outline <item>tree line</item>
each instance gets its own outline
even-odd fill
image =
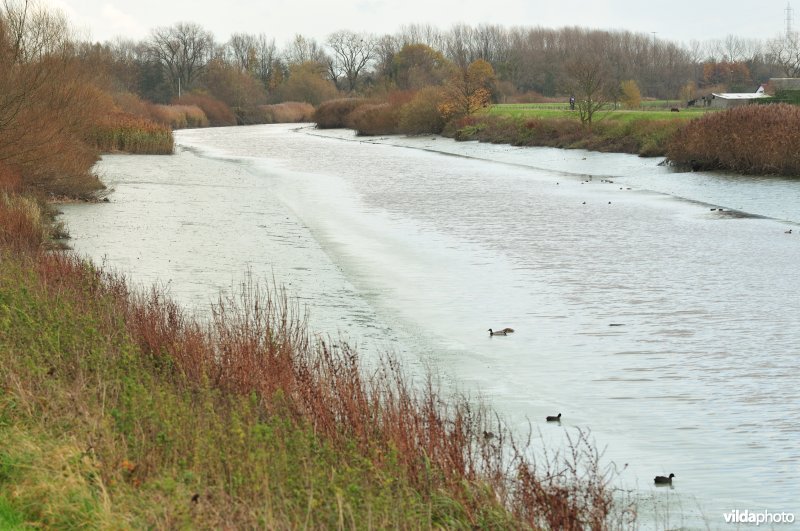
[[[645,96],[661,99],[677,99],[686,93],[687,84],[699,89],[722,86],[731,91],[752,90],[770,77],[794,76],[800,72],[799,45],[795,35],[761,42],[731,36],[723,40],[680,44],[643,33],[566,27],[560,28],[455,25],[447,31],[426,25],[404,26],[394,35],[376,35],[343,30],[332,33],[323,42],[299,34],[280,49],[274,39],[262,34],[235,34],[225,43],[216,42],[212,33],[196,24],[183,22],[151,30],[149,38],[139,41],[119,39],[105,43],[83,43],[81,52],[87,60],[103,64],[117,89],[136,93],[146,100],[167,103],[192,90],[203,90],[218,96],[233,107],[243,107],[255,101],[276,102],[294,100],[316,104],[338,94],[374,95],[392,89],[417,89],[423,84],[440,82],[446,67],[464,68],[479,58],[490,63],[497,75],[495,98],[502,101],[514,101],[537,96],[547,97],[564,96],[569,90],[576,63],[592,63],[600,67],[604,82],[613,87],[626,80],[635,80]]]
[[[0,82],[0,140],[9,154],[11,143],[52,146],[52,138],[21,126],[23,116],[56,116],[73,100],[88,111],[108,109],[95,100],[113,98],[112,104],[128,112],[141,102],[202,104],[211,124],[258,122],[258,107],[283,102],[306,102],[312,105],[348,95],[386,101],[392,94],[414,92],[430,86],[462,85],[471,64],[491,79],[488,97],[496,102],[562,101],[572,93],[597,92],[599,101],[631,100],[626,91],[640,91],[642,97],[689,100],[709,91],[753,91],[770,77],[800,76],[800,40],[795,32],[762,41],[731,36],[717,41],[677,43],[650,34],[571,27],[558,28],[455,25],[446,30],[429,25],[404,25],[394,34],[379,35],[340,30],[321,41],[299,34],[281,47],[269,35],[238,33],[219,43],[211,31],[188,21],[152,29],[147,38],[138,41],[121,38],[102,43],[76,38],[63,14],[37,5],[34,0],[3,0],[0,10],[0,65],[4,73]],[[74,119],[68,125],[39,128],[51,134],[79,126]],[[482,94],[465,103],[466,108],[485,99]],[[33,104],[52,101],[55,108]]]

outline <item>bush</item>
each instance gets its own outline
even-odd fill
[[[378,104],[369,104],[360,106],[348,116],[349,127],[355,129],[358,135],[370,135],[393,134],[398,131],[398,109],[387,103],[382,103]]]
[[[729,170],[744,173],[794,175],[800,174],[800,137],[797,133],[800,128],[800,107],[782,103],[771,105],[749,105],[714,113],[707,113],[701,118],[691,121],[678,131],[668,146],[667,156],[672,163],[687,166],[697,170]]]
[[[434,87],[428,87],[418,91],[414,98],[399,109],[399,122],[398,126],[399,132],[406,134],[440,134],[445,126],[445,120],[439,111],[439,107],[443,99],[443,95],[441,89]]]
[[[312,118],[318,128],[322,129],[331,128],[339,128],[350,127],[348,120],[349,115],[358,107],[366,104],[373,103],[372,101],[358,98],[343,98],[326,101],[320,104],[317,108]]]

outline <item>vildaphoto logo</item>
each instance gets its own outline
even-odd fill
[[[795,515],[790,512],[777,512],[761,511],[739,510],[737,509],[723,514],[726,523],[745,524],[753,524],[757,526],[764,524],[791,524],[795,522]]]

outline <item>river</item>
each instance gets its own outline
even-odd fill
[[[483,396],[515,429],[557,447],[572,430],[588,428],[609,462],[628,465],[618,481],[637,493],[642,528],[724,528],[723,513],[733,510],[800,512],[800,180],[672,171],[657,160],[617,154],[457,142],[439,137],[358,138],[348,131],[318,131],[309,126],[275,125],[177,131],[175,156],[105,155],[96,170],[113,191],[109,203],[62,206],[75,251],[128,275],[135,284],[164,286],[174,298],[201,315],[221,291],[233,291],[248,270],[258,279],[283,285],[309,312],[313,332],[345,337],[367,355],[392,351],[414,370],[435,369],[447,387]],[[653,488],[653,475],[676,474],[672,489]],[[505,337],[489,337],[488,329],[510,326],[517,331]],[[545,423],[543,417],[561,412],[562,424]]]

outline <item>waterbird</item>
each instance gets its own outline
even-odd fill
[[[556,416],[548,416],[546,417],[546,421],[550,422],[555,421],[560,421],[561,417],[561,413],[560,413]]]
[[[672,482],[672,478],[676,476],[675,475],[674,473],[669,473],[671,474],[667,477],[663,476],[656,476],[654,479],[655,484],[671,484]]]
[[[490,332],[490,336],[499,335],[503,335],[503,336],[507,335],[507,332],[504,330],[493,331],[491,328],[487,330]]]
[[[514,333],[514,329],[512,328],[507,327],[503,329],[500,331],[507,333]]]
[[[784,232],[787,234],[792,234],[792,229],[789,229]]]

